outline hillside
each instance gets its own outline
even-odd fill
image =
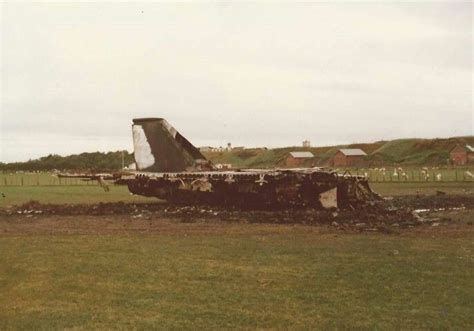
[[[75,154],[68,156],[50,155],[34,160],[30,160],[26,162],[4,163],[0,163],[0,171],[41,171],[64,170],[87,171],[105,171],[122,169],[122,151],[117,151],[115,152],[102,153],[100,152]],[[133,156],[134,155],[124,150],[124,164],[127,165],[134,162]]]
[[[289,152],[294,151],[310,151],[316,156],[316,165],[323,166],[327,165],[339,148],[359,148],[363,150],[367,153],[366,162],[366,166],[395,165],[410,165],[414,166],[429,165],[446,165],[450,150],[454,148],[457,144],[463,145],[468,144],[474,145],[474,136],[460,137],[440,139],[402,139],[390,141],[381,141],[373,143],[361,143],[345,145],[306,148],[300,147],[291,147],[271,149],[247,149],[242,151],[208,152],[204,153],[206,157],[215,163],[229,163],[236,167],[262,168],[285,165],[285,160]]]
[[[234,167],[241,168],[268,168],[276,166],[285,166],[285,161],[289,152],[296,151],[311,151],[315,156],[316,160],[302,166],[311,166],[314,161],[319,166],[326,166],[339,148],[360,148],[368,154],[366,158],[366,166],[397,165],[413,166],[432,165],[446,165],[450,150],[457,145],[469,144],[474,146],[474,136],[440,139],[402,139],[390,141],[381,141],[373,143],[361,143],[345,145],[306,148],[300,147],[290,147],[270,149],[258,148],[220,152],[207,152],[203,153],[207,158],[216,164],[221,163],[230,164]],[[49,155],[36,160],[14,163],[0,163],[0,171],[50,171],[55,169],[60,170],[89,171],[110,171],[120,169],[122,164],[122,151],[103,153],[83,153],[69,156]],[[124,152],[124,165],[134,162],[133,153]]]

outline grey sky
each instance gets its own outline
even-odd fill
[[[196,145],[223,145],[229,141],[236,145],[271,147],[297,145],[307,138],[315,145],[371,141],[408,137],[439,137],[472,135],[474,129],[472,90],[473,38],[472,3],[448,2],[444,3],[342,3],[280,4],[270,3],[196,4],[150,3],[2,4],[2,81],[0,162],[27,160],[51,153],[66,154],[100,150],[132,149],[130,120],[134,117],[164,117]]]

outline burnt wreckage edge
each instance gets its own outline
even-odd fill
[[[315,170],[309,171],[273,170],[271,171],[196,172],[184,173],[141,173],[122,177],[115,182],[119,184],[126,184],[131,193],[160,198],[170,202],[191,204],[196,203],[253,206],[263,205],[296,206],[308,206],[320,208],[354,208],[370,201],[380,200],[380,196],[370,189],[366,178],[358,176],[341,176],[334,172]]]
[[[127,185],[131,193],[163,199],[170,202],[190,204],[213,204],[253,206],[308,206],[327,209],[336,208],[355,208],[366,203],[380,199],[380,197],[370,189],[367,178],[360,176],[340,175],[333,171],[327,171],[320,168],[278,169],[242,169],[231,171],[217,171],[210,161],[206,160],[199,150],[175,129],[164,118],[142,118],[133,120],[132,128],[135,159],[138,171],[123,171],[112,174],[74,175],[61,175],[65,177],[73,177],[97,180],[107,191],[105,180],[111,180],[118,184]]]

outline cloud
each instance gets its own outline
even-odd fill
[[[132,118],[146,116],[164,117],[196,144],[222,145],[230,141],[235,145],[260,146],[298,145],[302,139],[311,139],[313,145],[410,137],[472,135],[474,126],[472,114],[472,3],[379,4],[372,3],[254,4],[238,3],[218,4],[90,3],[58,4],[8,4],[3,4],[2,41],[2,93],[0,161],[24,160],[51,153],[68,154],[74,152],[131,148],[130,126]]]

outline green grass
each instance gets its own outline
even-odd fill
[[[62,185],[71,186],[71,185],[78,186],[96,186],[98,185],[96,181],[85,181],[78,178],[59,178],[55,175],[51,173],[45,172],[40,173],[0,173],[0,187],[3,186],[58,186]]]
[[[474,137],[471,136],[467,137],[462,137],[439,139],[400,139],[387,142],[371,153],[369,159],[383,160],[387,164],[399,163],[407,165],[416,165],[437,164],[441,165],[446,164],[446,160],[449,159],[449,152],[457,145],[473,144],[474,140]]]
[[[412,183],[371,183],[370,186],[374,191],[384,196],[393,196],[406,195],[423,194],[432,195],[437,193],[437,191],[442,191],[451,194],[470,194],[474,193],[474,182],[456,183],[451,183],[447,182],[441,183],[432,182],[426,183]]]
[[[448,239],[427,236],[341,235],[311,233],[304,227],[241,225],[238,232],[227,231],[214,234],[199,233],[187,234],[184,228],[176,234],[109,236],[92,235],[0,237],[0,329],[152,329],[160,328],[191,329],[226,328],[361,329],[472,329],[474,325],[473,303],[472,234]]]
[[[31,200],[38,201],[42,203],[63,204],[67,203],[76,204],[86,204],[102,202],[116,202],[120,201],[129,202],[154,202],[158,199],[129,194],[127,186],[117,186],[111,185],[110,192],[106,192],[99,186],[12,186],[0,187],[0,192],[5,193],[5,198],[0,197],[0,208],[7,206],[23,204]]]

